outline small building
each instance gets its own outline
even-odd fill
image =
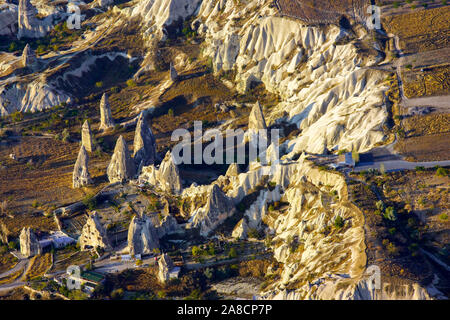
[[[355,167],[355,160],[354,160],[351,152],[347,152],[338,156],[338,165],[342,166],[351,167]]]

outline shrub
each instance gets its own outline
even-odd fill
[[[96,81],[95,85],[98,89],[99,88],[103,87],[103,82],[101,81],[97,82]]]
[[[22,112],[18,111],[15,112],[10,115],[13,122],[18,122],[22,121],[24,117]]]
[[[111,294],[111,298],[115,300],[118,300],[122,298],[124,294],[124,290],[122,288],[118,288],[120,289],[113,290]]]
[[[202,252],[200,248],[197,246],[193,246],[192,249],[192,254],[195,258],[196,257],[200,256]]]
[[[173,117],[174,116],[174,112],[172,108],[171,107],[168,111],[168,116]]]
[[[448,220],[448,215],[446,213],[442,213],[439,217],[442,221],[444,221]]]
[[[448,170],[444,168],[440,167],[438,169],[437,167],[436,174],[436,175],[440,177],[444,177],[448,175]]]
[[[421,172],[425,171],[425,168],[422,166],[416,166],[415,169],[416,172]]]
[[[90,210],[94,210],[95,209],[97,205],[97,201],[93,194],[89,195],[87,195],[82,201],[85,206]]]
[[[386,209],[384,215],[383,215],[385,219],[387,219],[391,221],[395,221],[396,219],[395,209],[393,207],[389,207],[387,208]]]
[[[341,216],[338,216],[335,218],[334,225],[336,229],[341,229],[344,225],[344,220]]]
[[[130,87],[135,87],[136,85],[135,81],[132,79],[130,79],[126,81],[127,86]]]
[[[383,201],[381,200],[380,200],[376,202],[376,206],[379,211],[384,211],[385,207],[385,205]]]
[[[231,258],[232,259],[237,257],[237,252],[235,248],[231,248],[228,254],[229,258]]]

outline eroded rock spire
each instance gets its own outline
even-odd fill
[[[130,155],[127,144],[123,136],[120,136],[117,141],[111,161],[107,169],[108,178],[111,183],[118,182],[124,182],[128,180],[133,178],[135,174],[135,166],[133,161]]]
[[[89,122],[87,120],[83,123],[81,137],[82,135],[82,144],[88,152],[92,152],[93,150],[92,134]]]
[[[106,130],[115,126],[115,123],[111,113],[111,110],[108,97],[106,93],[102,96],[100,104],[100,130]]]
[[[37,59],[35,53],[28,44],[26,44],[21,57],[23,67],[32,67],[37,61]]]
[[[141,112],[138,119],[135,133],[134,142],[134,151],[133,155],[136,167],[139,168],[143,166],[147,166],[155,163],[157,157],[156,146],[156,142],[153,134],[151,128],[147,124],[144,112]]]
[[[257,102],[252,109],[250,114],[249,116],[249,120],[248,129],[251,130],[256,130],[267,129],[267,128],[265,120],[261,106],[259,102]]]
[[[78,188],[92,184],[92,182],[88,169],[88,154],[84,146],[82,145],[79,152],[76,163],[75,164],[73,172],[73,188]]]

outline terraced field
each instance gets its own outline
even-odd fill
[[[370,5],[370,1],[364,0],[343,0],[337,1],[321,0],[317,1],[309,0],[302,1],[298,0],[277,0],[277,4],[282,14],[288,16],[302,20],[307,23],[318,24],[333,23],[337,23],[342,16],[347,16],[357,21],[361,21],[366,16],[365,11],[368,5]]]

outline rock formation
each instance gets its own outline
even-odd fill
[[[38,13],[37,9],[32,5],[30,0],[20,0],[18,7],[18,32],[17,36],[19,39],[24,37],[29,38],[39,38],[45,36],[52,26],[46,21],[41,21],[36,17]]]
[[[0,36],[12,36],[16,34],[17,30],[18,12],[17,6],[14,4],[6,3],[2,5],[2,10],[0,10]]]
[[[34,52],[29,45],[30,44],[27,44],[24,49],[21,58],[23,67],[32,67],[36,64],[37,60],[36,56]]]
[[[238,222],[232,232],[232,236],[233,238],[242,240],[247,238],[248,228],[248,227],[245,217]]]
[[[235,212],[235,207],[232,201],[228,198],[217,184],[214,184],[210,193],[208,196],[207,202],[204,208],[200,208],[198,211],[193,214],[191,221],[193,227],[199,227],[202,235],[206,236]]]
[[[170,257],[165,253],[163,254],[162,254],[158,261],[159,270],[158,274],[158,278],[161,283],[166,283],[170,278],[170,272],[172,268],[173,270],[173,263]]]
[[[142,173],[139,178],[141,182],[146,182],[151,185],[160,187],[164,192],[180,193],[182,189],[182,183],[177,165],[175,163],[173,156],[169,150],[164,158],[158,169],[155,166],[151,165],[143,168]]]
[[[172,62],[170,65],[170,76],[171,80],[175,82],[176,81],[177,81],[179,77],[177,72]]]
[[[19,237],[20,243],[20,251],[23,256],[28,258],[42,253],[42,249],[37,237],[30,227],[24,227],[21,232]]]
[[[226,174],[224,175],[229,176],[238,176],[241,172],[241,171],[238,164],[236,163],[232,163],[227,170]]]
[[[106,93],[102,96],[100,104],[100,130],[106,130],[115,126],[115,123],[111,113],[111,110],[108,97]]]
[[[144,112],[141,112],[138,119],[135,133],[134,142],[134,151],[133,155],[136,167],[139,168],[150,165],[155,163],[157,156],[156,146],[156,142],[154,136],[150,127],[146,124]]]
[[[89,216],[85,224],[82,229],[82,232],[79,239],[79,243],[82,250],[92,248],[96,248],[98,247],[106,250],[110,250],[111,246],[105,229],[101,223],[100,218],[97,212],[93,211]]]
[[[114,1],[112,0],[98,0],[97,2],[99,7],[106,7],[110,6],[114,4]]]
[[[168,152],[162,162],[159,169],[159,173],[160,181],[163,186],[163,190],[170,191],[176,193],[180,192],[182,188],[181,180],[178,167],[174,161],[173,155],[169,152]]]
[[[76,163],[75,164],[73,172],[73,188],[78,188],[86,186],[92,183],[92,182],[88,169],[88,162],[89,160],[87,152],[84,146],[82,145],[79,152]]]
[[[157,233],[153,224],[151,220],[147,215],[143,214],[142,216],[134,216],[129,226],[128,233],[128,247],[130,255],[143,254],[147,254],[151,253],[154,249],[159,248],[159,239]]]
[[[130,155],[127,144],[123,136],[119,136],[114,151],[111,161],[107,169],[107,173],[110,183],[119,182],[124,182],[128,180],[133,178],[135,174],[135,166],[133,161]]]
[[[82,144],[88,152],[92,152],[93,150],[92,134],[89,122],[87,120],[83,123],[81,135],[82,139]]]
[[[256,130],[267,129],[267,128],[264,116],[262,110],[261,106],[258,101],[252,109],[251,112],[249,116],[249,120],[248,129],[251,130]]]

